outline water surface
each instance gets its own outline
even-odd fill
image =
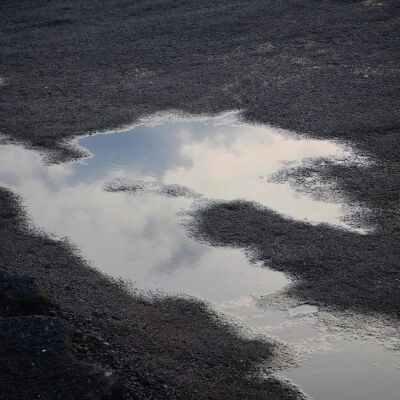
[[[399,390],[398,356],[375,344],[360,348],[361,342],[327,340],[319,330],[305,320],[292,318],[287,312],[260,309],[253,297],[277,292],[290,283],[284,274],[250,262],[240,249],[212,247],[190,239],[181,223],[185,212],[210,200],[227,200],[242,199],[255,202],[287,217],[315,224],[326,223],[341,229],[355,229],[342,220],[352,208],[352,204],[323,202],[299,193],[287,184],[269,182],[269,177],[283,167],[303,160],[324,157],[336,162],[360,162],[351,150],[335,142],[302,138],[286,131],[265,126],[250,125],[239,121],[235,113],[213,118],[186,118],[165,115],[117,133],[88,136],[79,140],[79,145],[89,150],[93,155],[82,162],[50,166],[44,165],[39,154],[14,145],[0,145],[0,183],[8,186],[22,196],[35,225],[58,236],[66,236],[76,244],[84,257],[105,273],[132,281],[136,287],[176,294],[189,294],[212,302],[217,309],[238,319],[257,333],[271,335],[311,354],[304,366],[283,372],[317,399],[376,400],[377,389],[388,385]],[[315,307],[304,305],[291,310],[292,315],[319,312]],[[390,389],[380,393],[381,400],[397,400]],[[371,363],[365,362],[365,353]]]

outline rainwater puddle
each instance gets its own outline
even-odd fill
[[[297,192],[289,185],[269,182],[268,178],[286,163],[297,163],[304,159],[326,157],[338,162],[351,159],[359,162],[351,150],[333,142],[300,138],[283,130],[239,122],[236,113],[213,118],[184,118],[163,115],[121,132],[88,136],[79,140],[79,145],[89,150],[93,156],[77,163],[46,166],[38,153],[13,145],[0,145],[0,182],[22,196],[28,212],[36,226],[59,237],[67,237],[77,245],[83,256],[108,275],[132,281],[140,289],[161,291],[172,294],[189,294],[209,301],[219,310],[240,320],[254,332],[273,336],[299,347],[303,346],[310,355],[302,367],[282,371],[317,399],[376,400],[374,387],[382,387],[386,384],[398,388],[399,361],[395,354],[377,345],[369,345],[369,361],[380,366],[368,368],[361,358],[350,356],[363,351],[358,341],[328,342],[321,339],[321,332],[311,324],[292,317],[316,312],[316,307],[305,305],[296,307],[289,312],[260,309],[251,296],[275,293],[291,283],[283,274],[250,262],[240,249],[212,247],[190,239],[179,221],[179,215],[204,201],[243,199],[256,202],[287,217],[313,223],[327,223],[345,229],[355,229],[342,222],[349,205],[318,201]],[[388,389],[378,397],[383,400],[397,400]],[[350,384],[353,378],[356,385],[363,381],[364,389],[358,391]],[[308,351],[321,341],[325,343],[314,352]],[[326,371],[325,380],[320,377],[321,371]],[[336,384],[344,390],[339,393]]]
[[[327,327],[320,329],[310,320],[309,316],[318,316],[318,308],[310,305],[302,305],[283,311],[265,308],[257,306],[257,300],[251,297],[245,297],[225,302],[219,304],[220,310],[239,319],[246,326],[251,327],[252,332],[256,334],[267,335],[289,344],[300,354],[301,363],[299,367],[291,367],[280,371],[279,375],[283,376],[301,387],[313,400],[397,400],[400,387],[400,352],[387,349],[383,345],[361,339],[352,339],[343,332],[333,332]]]
[[[295,382],[300,382],[304,391],[314,399],[332,400],[375,399],[394,400],[398,399],[400,386],[399,382],[400,372],[398,364],[400,360],[399,355],[372,343],[346,340],[334,343],[329,350],[316,352],[301,368],[294,368],[284,371],[284,375]]]

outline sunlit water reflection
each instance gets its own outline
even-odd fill
[[[138,288],[189,294],[211,301],[217,309],[240,319],[257,333],[272,335],[295,345],[311,345],[322,334],[308,322],[285,324],[290,318],[286,312],[270,310],[266,312],[257,307],[251,296],[269,294],[281,289],[289,283],[285,275],[251,263],[243,252],[237,249],[211,247],[191,240],[178,222],[178,214],[191,209],[194,203],[208,199],[244,199],[256,202],[288,217],[313,223],[326,223],[350,229],[343,220],[344,213],[343,204],[322,202],[298,193],[288,185],[269,182],[268,177],[280,169],[287,162],[299,162],[303,159],[326,157],[338,162],[348,159],[359,162],[351,150],[332,142],[299,138],[286,131],[263,126],[254,126],[239,122],[235,113],[214,118],[181,119],[165,115],[155,122],[147,122],[123,132],[90,136],[81,139],[78,143],[94,155],[80,163],[46,166],[37,153],[12,145],[0,146],[0,183],[11,188],[23,197],[29,213],[36,225],[59,236],[66,236],[76,243],[83,255],[102,271],[112,276],[132,280]],[[370,360],[379,359],[379,368],[363,366],[356,372],[354,366],[358,362],[340,363],[336,359],[360,352],[358,341],[354,346],[348,342],[343,346],[332,344],[316,353],[301,367],[286,372],[291,377],[317,399],[377,399],[364,388],[371,386],[371,377],[376,385],[392,384],[396,388],[399,370],[393,367],[400,362],[395,355],[376,345],[370,352]],[[358,389],[342,381],[347,376],[357,377],[364,385]],[[189,192],[162,192],[165,185],[185,186]],[[318,375],[324,368],[336,376],[336,388],[331,377],[322,380]],[[396,400],[388,389],[378,397],[384,400]],[[292,313],[315,312],[313,308],[303,306]],[[124,191],[106,191],[105,186],[121,189],[121,181]]]

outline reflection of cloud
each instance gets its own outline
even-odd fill
[[[241,124],[228,124],[221,119],[202,122],[185,121],[154,127],[141,127],[130,133],[98,136],[87,138],[80,143],[89,147],[96,157],[86,160],[88,165],[78,164],[43,166],[38,154],[19,147],[9,145],[0,147],[0,183],[9,185],[27,201],[29,213],[40,227],[62,236],[66,235],[78,245],[84,256],[106,273],[134,280],[139,288],[162,289],[171,292],[186,293],[215,301],[224,312],[231,312],[262,333],[286,326],[286,332],[280,331],[281,337],[299,339],[299,334],[303,333],[299,327],[288,326],[282,313],[266,319],[255,306],[248,294],[271,294],[287,285],[288,281],[282,273],[250,265],[244,253],[238,249],[209,247],[189,240],[177,224],[176,214],[191,207],[193,199],[184,196],[168,197],[151,195],[175,184],[185,185],[210,198],[234,199],[239,197],[254,200],[294,217],[337,223],[341,213],[339,206],[315,201],[305,196],[301,196],[287,186],[268,182],[268,175],[280,168],[282,160],[297,161],[304,158],[333,157],[347,153],[337,145],[326,141],[301,140],[288,136],[282,136],[278,130]],[[291,232],[284,232],[271,240],[274,246],[285,249],[293,240],[296,250],[292,256],[300,260],[299,251],[307,252],[321,237],[311,241],[301,228],[295,235],[291,226]],[[140,180],[146,183],[141,196],[130,196],[123,193],[110,193],[103,190],[105,182],[112,181],[117,176],[129,180]]]
[[[74,167],[74,174],[72,179],[83,181],[90,181],[101,178],[109,171],[123,167],[132,171],[136,171],[140,175],[153,176],[157,178],[161,178],[165,170],[173,168],[177,166],[190,166],[191,162],[190,158],[182,157],[179,152],[184,135],[182,128],[179,123],[173,123],[169,125],[155,127],[139,126],[130,132],[115,133],[111,135],[99,135],[87,137],[78,142],[80,145],[85,147],[96,156],[85,161],[87,165],[77,164]]]
[[[140,125],[131,132],[92,136],[81,140],[80,144],[87,146],[94,156],[82,163],[48,166],[43,165],[37,153],[12,145],[0,146],[0,182],[10,186],[28,202],[28,211],[39,226],[60,236],[67,236],[78,245],[84,256],[92,261],[98,267],[114,276],[121,276],[135,280],[139,286],[186,292],[208,298],[233,298],[255,292],[269,291],[286,284],[282,274],[250,266],[246,258],[239,250],[208,247],[189,240],[182,229],[178,227],[176,214],[191,207],[193,200],[188,194],[188,187],[210,198],[230,199],[239,197],[254,200],[299,219],[305,216],[324,221],[336,223],[340,214],[339,205],[317,202],[305,196],[299,196],[288,186],[269,183],[265,177],[278,168],[281,160],[298,160],[304,157],[331,156],[345,152],[339,146],[325,141],[303,140],[283,135],[275,129],[232,122],[230,117],[213,120],[172,122],[153,127]],[[118,176],[129,182],[139,180],[146,183],[140,196],[131,196],[124,193],[111,193],[104,190],[104,183],[113,181]],[[186,196],[153,196],[163,190]]]
[[[159,263],[153,267],[153,269],[162,274],[175,272],[181,269],[186,269],[184,270],[195,268],[200,264],[203,257],[206,258],[207,251],[208,249],[188,240],[184,237],[176,237],[177,240],[174,241],[173,246],[169,245],[169,250],[164,259],[161,259]],[[159,225],[153,216],[151,221],[145,226],[142,232],[144,237],[151,241],[160,233],[158,232]]]
[[[128,176],[142,181],[144,177],[154,185],[176,185],[185,186],[209,198],[231,200],[239,198],[258,202],[285,215],[311,222],[324,222],[334,224],[341,224],[342,204],[318,201],[295,191],[290,185],[279,184],[260,179],[277,171],[281,166],[283,161],[296,162],[302,159],[324,157],[335,159],[345,156],[351,156],[350,151],[332,142],[324,140],[302,139],[285,131],[269,127],[250,125],[238,122],[234,113],[214,119],[202,119],[198,121],[182,120],[166,122],[165,115],[158,126],[140,125],[127,132],[87,137],[81,140],[80,144],[86,147],[97,156],[88,160],[87,166],[75,165],[73,179],[83,181],[94,181],[114,172],[113,177],[118,176],[115,171],[123,169]]]
[[[35,189],[35,185],[40,184],[45,185],[49,190],[65,185],[66,178],[71,172],[69,165],[55,165],[49,168],[41,163],[41,158],[39,154],[14,145],[4,145],[0,147],[0,181],[3,185],[7,185],[13,187],[22,185],[26,188],[31,185],[33,192]]]

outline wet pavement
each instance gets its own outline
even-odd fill
[[[109,275],[129,281],[137,288],[171,294],[188,294],[208,301],[219,311],[242,322],[253,333],[272,336],[292,345],[303,364],[299,367],[282,372],[316,399],[340,398],[375,399],[378,392],[382,399],[395,400],[396,390],[382,392],[381,387],[397,388],[399,358],[397,352],[391,352],[380,345],[359,340],[343,340],[343,332],[329,333],[315,324],[309,316],[318,314],[318,308],[308,305],[294,306],[285,311],[259,306],[258,297],[276,293],[286,288],[292,282],[283,272],[273,271],[258,261],[251,262],[251,256],[240,249],[212,246],[195,240],[185,228],[191,218],[190,211],[213,202],[241,199],[254,202],[287,218],[317,225],[322,223],[360,235],[368,235],[368,227],[348,224],[347,217],[358,208],[342,199],[325,203],[299,191],[288,184],[271,181],[270,177],[283,168],[323,158],[339,165],[361,165],[368,161],[346,146],[332,141],[303,138],[287,131],[266,126],[241,123],[236,112],[213,118],[195,118],[164,114],[118,133],[87,136],[77,142],[93,155],[81,162],[46,166],[38,153],[12,145],[1,146],[0,182],[22,196],[35,226],[59,237],[66,236],[94,266]],[[320,379],[321,370],[329,379]]]

